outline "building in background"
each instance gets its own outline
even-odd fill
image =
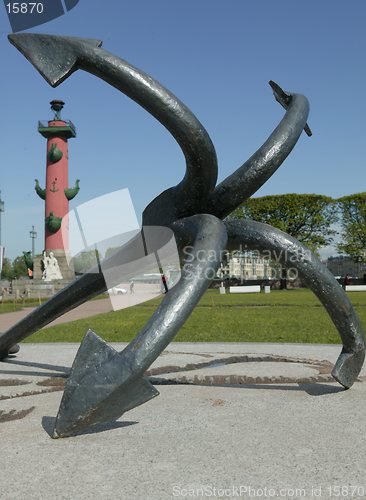
[[[218,278],[234,278],[242,280],[253,280],[270,279],[275,278],[277,274],[275,266],[269,260],[258,255],[254,252],[246,251],[235,251],[227,254],[227,258],[221,264],[217,274]]]
[[[360,259],[356,259],[348,256],[338,255],[327,258],[326,266],[334,276],[339,277],[344,277],[347,275],[350,277],[356,278],[363,279],[366,272],[366,263],[362,262]]]

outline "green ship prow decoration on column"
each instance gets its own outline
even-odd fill
[[[80,186],[79,185],[80,181],[81,180],[77,179],[73,188],[65,188],[64,191],[66,197],[69,201],[73,199],[78,194],[80,190]]]
[[[61,227],[62,221],[62,217],[57,217],[53,215],[55,214],[51,211],[49,215],[46,219],[45,222],[46,226],[51,233],[56,233]]]
[[[42,189],[40,186],[39,181],[38,179],[35,179],[35,184],[36,182],[35,188],[36,192],[41,199],[45,200],[46,196],[46,189]]]
[[[49,160],[53,163],[57,163],[58,162],[62,159],[63,155],[62,151],[59,149],[56,143],[53,143],[48,153]]]

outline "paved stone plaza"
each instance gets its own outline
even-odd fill
[[[366,409],[366,370],[362,371],[360,380],[347,392],[330,378],[331,365],[339,355],[340,346],[271,344],[189,344],[175,343],[170,346],[151,368],[150,375],[161,395],[149,402],[127,413],[117,421],[91,429],[71,438],[55,440],[50,438],[65,382],[78,346],[74,344],[25,344],[17,356],[0,363],[0,428],[2,439],[2,485],[0,499],[145,499],[202,498],[202,493],[211,498],[252,497],[299,498],[336,498],[332,486],[358,486],[357,494],[345,498],[359,498],[366,485],[364,466],[366,459],[365,413]],[[116,349],[123,349],[123,344],[113,344]]]

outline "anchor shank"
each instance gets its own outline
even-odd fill
[[[188,259],[183,266],[181,279],[175,287],[171,289],[153,315],[137,336],[120,354],[129,359],[130,369],[137,375],[142,375],[172,340],[186,320],[212,281],[220,264],[220,259],[225,247],[227,239],[225,227],[222,221],[210,215],[203,214],[184,219],[175,223],[172,227],[175,232],[179,245],[179,234],[185,233],[189,238],[194,235],[191,246],[186,247],[185,253]]]

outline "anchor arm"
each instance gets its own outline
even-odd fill
[[[286,113],[282,120],[265,142],[242,166],[218,185],[210,197],[209,204],[209,212],[220,218],[224,218],[251,196],[268,180],[281,165],[293,149],[299,138],[303,129],[308,127],[306,123],[309,112],[309,104],[307,98],[299,94],[287,94],[276,84],[271,81],[271,88],[276,89],[275,98],[286,109]],[[283,98],[287,95],[287,101]]]
[[[67,312],[106,290],[103,274],[97,273],[86,274],[63,289],[46,302],[34,310],[5,332],[0,335],[0,360],[7,357],[10,347],[20,342]]]
[[[343,342],[343,349],[333,369],[332,374],[335,379],[346,388],[351,387],[361,370],[365,356],[365,340],[362,325],[349,299],[334,277],[312,252],[294,238],[287,234],[269,225],[249,220],[232,220],[224,222],[228,233],[228,248],[235,249],[242,245],[250,250],[269,251],[273,253],[277,261],[286,267],[292,266],[297,270],[302,281],[321,301],[338,331]]]
[[[46,302],[34,310],[5,332],[0,335],[0,359],[7,357],[9,348],[15,344],[23,340],[64,314],[107,290],[104,276],[99,268],[95,267],[79,278],[75,280],[56,294]],[[145,256],[145,252],[141,240],[140,234],[138,234],[108,259],[103,264],[104,269],[112,268],[116,265],[116,261],[120,265]],[[111,287],[120,284],[120,276],[111,274],[108,278],[108,286]]]

